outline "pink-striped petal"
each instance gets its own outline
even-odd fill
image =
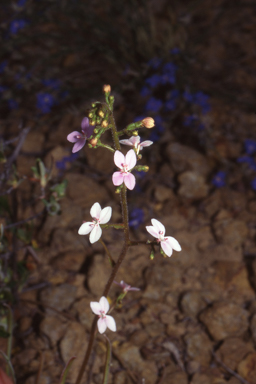
[[[93,229],[94,227],[94,223],[90,222],[86,222],[82,224],[79,229],[78,232],[79,235],[86,235],[90,233]]]
[[[122,173],[120,172],[115,172],[112,176],[112,181],[115,186],[118,186],[122,184],[124,180],[124,177]]]
[[[133,144],[130,139],[124,139],[119,141],[121,144],[126,145],[133,146]]]
[[[124,175],[124,182],[126,186],[129,190],[133,190],[135,186],[136,180],[134,175],[130,173]]]
[[[110,207],[105,207],[101,212],[100,214],[99,221],[100,224],[106,224],[110,220],[112,213],[112,208]]]
[[[179,243],[175,238],[171,237],[165,237],[167,238],[166,243],[167,243],[176,251],[181,251],[181,247]]]
[[[101,314],[100,310],[101,312],[101,306],[99,302],[90,302],[90,306],[91,308],[93,313],[97,315],[100,315]]]
[[[150,226],[146,226],[146,229],[153,237],[158,238],[159,238],[159,234],[155,228],[156,227]]]
[[[92,218],[94,218],[99,219],[100,217],[101,211],[101,207],[99,203],[97,201],[96,204],[95,202],[91,208],[90,213],[90,214]]]
[[[158,232],[158,233],[163,232],[160,234],[164,236],[165,234],[165,228],[163,224],[157,220],[156,219],[152,219],[151,222],[152,224]]]
[[[106,297],[104,296],[102,296],[99,302],[99,303],[101,307],[102,311],[104,311],[105,315],[109,310],[109,303]]]
[[[114,162],[117,167],[122,169],[123,166],[121,165],[124,164],[125,158],[123,154],[119,151],[117,151],[119,150],[115,151],[114,158]]]
[[[72,153],[76,153],[77,152],[83,148],[86,142],[86,139],[82,138],[84,139],[79,139],[74,145],[72,151]]]
[[[125,163],[128,167],[128,170],[131,170],[136,165],[137,159],[135,153],[133,149],[132,149],[128,151],[125,158]]]
[[[97,322],[98,330],[100,334],[103,334],[106,330],[107,326],[106,321],[106,319],[99,318]]]
[[[140,145],[141,148],[146,147],[147,147],[153,144],[153,142],[149,140],[145,140],[147,141],[142,142]]]
[[[166,255],[170,257],[172,255],[173,251],[171,244],[167,241],[161,241],[161,247]]]
[[[130,139],[131,142],[134,147],[138,147],[137,146],[140,142],[140,136],[132,136]]]
[[[77,131],[75,131],[71,132],[67,137],[67,140],[72,143],[74,143],[78,141],[81,136],[81,133]]]
[[[105,319],[107,327],[112,331],[115,332],[116,330],[116,324],[114,318],[111,316],[107,315]]]
[[[92,244],[96,242],[100,239],[102,232],[102,230],[100,226],[98,225],[96,225],[93,229],[90,234],[89,240],[91,243]]]

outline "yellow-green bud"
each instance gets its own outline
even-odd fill
[[[104,129],[105,128],[109,125],[108,124],[107,120],[104,120],[101,125]]]
[[[94,114],[93,112],[90,112],[88,116],[89,118],[93,118]]]
[[[136,136],[138,136],[138,131],[136,130],[137,131],[133,131],[133,135]]]
[[[101,110],[100,111],[99,109],[98,114],[101,118],[104,118],[104,112]]]
[[[89,141],[89,143],[93,146],[91,147],[95,147],[97,143],[98,139],[97,141],[97,138],[94,138]]]
[[[104,85],[103,88],[103,92],[106,93],[110,93],[111,91],[111,86],[109,85]]]

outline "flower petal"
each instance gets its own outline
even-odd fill
[[[132,149],[128,151],[125,158],[125,163],[128,167],[128,170],[131,170],[136,164],[137,160],[136,155],[133,149]]]
[[[116,331],[116,323],[113,317],[108,315],[107,315],[105,319],[106,324],[109,329],[114,332]]]
[[[145,140],[147,141],[142,142],[140,145],[141,148],[146,147],[147,147],[153,144],[153,142],[149,140]]]
[[[81,137],[81,133],[77,131],[75,131],[71,132],[67,137],[67,140],[72,143],[74,143],[78,141],[80,139],[77,136]]]
[[[151,222],[152,224],[158,232],[158,233],[162,232],[163,237],[165,234],[165,228],[163,224],[157,220],[155,219],[151,219]]]
[[[119,142],[124,145],[134,146],[133,145],[133,143],[129,140],[131,139],[123,139],[125,140],[120,140]]]
[[[84,117],[81,123],[81,128],[84,130],[89,127],[89,119],[86,117]]]
[[[96,204],[95,202],[91,208],[90,213],[90,214],[92,218],[100,219],[98,218],[100,218],[101,210],[102,212],[100,204],[97,201]]]
[[[131,173],[129,173],[124,176],[124,182],[126,186],[129,190],[133,190],[135,186],[136,181],[135,176]]]
[[[98,225],[96,225],[93,229],[90,234],[89,240],[91,243],[92,244],[98,241],[101,236],[102,232],[102,230],[100,226]]]
[[[165,237],[167,238],[166,242],[168,242],[175,251],[181,251],[181,247],[179,243],[175,238],[171,237]]]
[[[161,247],[166,255],[170,257],[172,254],[173,250],[171,244],[167,241],[161,241]]]
[[[103,334],[106,330],[107,326],[106,321],[106,319],[99,318],[97,322],[98,330],[100,334]]]
[[[79,229],[78,232],[79,235],[85,235],[89,234],[92,230],[94,226],[94,223],[90,222],[86,222],[82,224]]]
[[[133,136],[129,139],[134,147],[138,147],[137,146],[140,142],[140,136]]]
[[[154,237],[159,238],[159,234],[155,228],[156,227],[150,226],[146,226],[146,230]]]
[[[74,144],[72,151],[72,153],[75,153],[82,149],[86,142],[86,139],[84,138],[80,139]]]
[[[90,306],[92,310],[93,313],[97,315],[100,315],[101,311],[100,313],[101,309],[101,306],[99,302],[90,302]]]
[[[124,164],[125,158],[123,154],[119,151],[117,151],[119,150],[115,151],[114,157],[114,161],[115,165],[119,168],[122,168],[122,164]]]
[[[100,214],[99,221],[100,224],[106,224],[110,220],[112,213],[112,208],[110,207],[105,207],[101,212]]]
[[[109,303],[106,297],[104,296],[102,296],[99,302],[100,306],[101,306],[101,310],[104,311],[105,315],[109,310]]]
[[[112,176],[112,181],[115,186],[118,186],[122,184],[124,180],[124,177],[122,173],[120,172],[114,172],[114,174]]]

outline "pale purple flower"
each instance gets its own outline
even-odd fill
[[[132,287],[123,281],[119,281],[121,282],[119,283],[115,281],[114,282],[115,284],[119,286],[123,289],[123,292],[134,291],[140,291],[140,289],[135,287]]]
[[[111,331],[115,332],[116,330],[116,325],[115,321],[113,317],[105,314],[109,311],[109,304],[107,299],[103,296],[100,300],[99,302],[90,302],[90,306],[93,312],[94,313],[99,316],[99,318],[97,324],[99,333],[103,334],[106,330],[108,327]]]
[[[181,247],[177,240],[175,238],[171,237],[166,237],[165,234],[165,228],[163,224],[157,220],[153,219],[151,220],[152,226],[147,226],[146,228],[149,233],[154,237],[157,238],[157,242],[159,242],[161,246],[162,249],[166,255],[170,257],[172,254],[173,250],[180,251],[181,251]]]
[[[135,153],[133,149],[132,149],[128,151],[128,152],[125,157],[120,151],[117,150],[114,155],[114,161],[116,165],[120,170],[119,172],[115,172],[112,176],[112,180],[114,185],[116,186],[120,186],[123,182],[129,190],[130,190],[134,189],[135,185],[135,179],[134,175],[130,173],[130,170],[135,166],[137,161]]]
[[[141,143],[140,140],[140,136],[133,136],[128,139],[120,140],[120,143],[126,145],[133,146],[137,155],[139,154],[140,150],[144,149],[143,148],[143,147],[147,147],[153,144],[153,142],[149,140],[147,140]]]
[[[81,128],[82,133],[75,131],[71,132],[67,137],[67,140],[72,143],[75,143],[72,150],[73,153],[77,152],[81,149],[82,149],[85,144],[87,139],[92,135],[94,127],[89,124],[89,119],[86,117],[82,119]]]
[[[112,213],[112,208],[110,207],[106,207],[102,210],[99,203],[95,203],[91,208],[90,213],[94,221],[90,222],[84,222],[80,227],[78,231],[79,236],[80,235],[85,235],[90,233],[90,234],[89,240],[92,244],[96,242],[100,239],[102,232],[102,228],[101,230],[100,224],[105,224],[110,220]]]

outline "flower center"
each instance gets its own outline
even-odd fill
[[[93,218],[93,224],[92,224],[95,228],[95,226],[99,226],[99,219],[95,218]]]
[[[122,169],[120,169],[121,173],[123,173],[127,174],[128,172],[128,165],[127,165],[123,163],[121,163]]]
[[[102,319],[105,319],[106,317],[105,312],[104,311],[100,311],[100,315],[98,316]]]
[[[163,231],[159,231],[159,239],[157,239],[161,242],[162,241],[166,241],[167,239],[168,238],[164,238],[164,234]]]

